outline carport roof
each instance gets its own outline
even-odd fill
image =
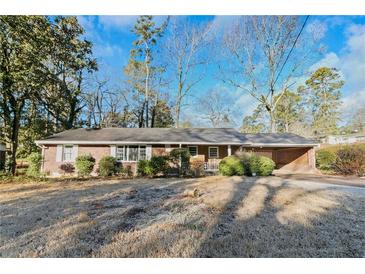
[[[315,141],[304,138],[298,135],[285,133],[285,134],[275,133],[277,134],[244,134],[232,128],[112,128],[92,129],[81,128],[64,131],[41,140],[36,141],[37,144],[121,144],[125,143],[144,144],[148,143],[151,144],[223,144],[257,146],[311,146],[315,145]]]

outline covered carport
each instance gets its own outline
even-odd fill
[[[281,134],[270,133],[266,134],[249,134],[245,136],[252,142],[250,147],[244,148],[257,154],[271,158],[276,164],[276,169],[284,173],[291,173],[314,172],[316,171],[315,162],[315,152],[314,148],[319,145],[314,141],[295,134],[287,133]]]

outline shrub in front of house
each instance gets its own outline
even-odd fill
[[[252,154],[249,159],[247,165],[248,163],[248,165],[246,169],[246,174],[244,175],[253,176],[259,176],[260,170],[260,157],[254,154]]]
[[[137,165],[137,171],[138,175],[143,176],[152,176],[152,168],[149,160],[139,160],[138,164]]]
[[[168,169],[169,165],[168,166],[169,158],[170,157],[164,156],[152,156],[150,160],[150,165],[152,169],[153,175],[157,175],[160,174],[165,175]]]
[[[365,146],[346,146],[336,151],[336,159],[334,165],[333,163],[334,170],[338,173],[345,175],[350,175],[365,176]]]
[[[150,160],[141,160],[138,162],[137,169],[137,173],[142,176],[150,176],[150,177],[158,175],[166,175],[169,165],[168,166],[169,161],[169,157],[165,156],[152,156]]]
[[[325,149],[321,149],[316,152],[316,167],[322,170],[328,171],[333,169],[333,166],[336,161],[336,153],[330,150]]]
[[[90,155],[81,155],[76,158],[76,160],[75,165],[79,176],[86,176],[90,175],[93,170],[95,163],[95,159]]]
[[[271,159],[267,157],[263,156],[259,156],[259,170],[258,175],[261,176],[267,176],[271,175],[275,167],[275,162]]]
[[[236,175],[240,176],[244,175],[245,169],[243,164],[239,157],[235,156],[230,156],[223,158],[219,164],[219,173],[225,176],[232,176]]]
[[[26,173],[26,175],[31,176],[39,176],[42,162],[42,158],[41,154],[37,152],[33,152],[27,157],[28,167]]]
[[[116,158],[111,156],[105,156],[100,159],[98,167],[98,172],[100,176],[111,176],[117,173],[118,170],[117,165]]]
[[[75,169],[74,165],[70,163],[64,163],[60,165],[59,168],[62,172],[63,171],[64,174],[70,174],[74,173]]]
[[[193,173],[194,176],[198,177],[202,175],[203,175],[204,171],[204,164],[205,164],[203,160],[201,159],[191,159],[190,164],[190,168]]]
[[[172,150],[171,151],[169,155],[169,159],[179,170],[179,174],[182,175],[186,175],[189,169],[190,162],[190,158],[191,156],[187,148],[176,148]]]

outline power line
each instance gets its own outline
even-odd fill
[[[290,56],[303,30],[309,18],[309,15],[307,15],[305,20],[293,44],[293,45],[290,50],[280,70],[273,84],[272,88],[274,88],[275,85],[282,71]]]

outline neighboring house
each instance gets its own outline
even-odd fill
[[[4,143],[0,143],[0,171],[5,169],[6,153],[6,147]]]
[[[365,135],[330,135],[320,140],[323,142],[321,143],[330,144],[334,144],[332,145],[339,144],[349,144],[361,142],[365,142]]]
[[[287,170],[289,172],[309,170],[315,169],[315,158],[314,147],[318,145],[311,140],[294,134],[243,134],[234,129],[210,128],[105,128],[101,129],[77,129],[65,131],[42,140],[35,141],[37,145],[41,147],[44,160],[42,171],[54,176],[60,175],[59,166],[65,162],[74,162],[77,155],[91,154],[96,160],[96,164],[104,156],[109,155],[113,156],[125,166],[130,166],[135,173],[138,160],[145,159],[150,159],[152,155],[161,155],[166,154],[175,148],[182,147],[187,148],[193,157],[199,157],[204,160],[206,170],[216,170],[220,160],[239,151],[251,151],[271,158],[275,161],[277,168]]]

